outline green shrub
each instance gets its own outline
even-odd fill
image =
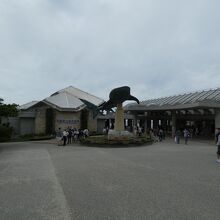
[[[10,141],[9,140],[11,139],[12,131],[13,131],[11,127],[8,126],[0,125],[0,142]]]
[[[81,144],[88,145],[105,146],[122,146],[137,145],[141,145],[152,144],[152,140],[150,138],[142,137],[141,138],[137,137],[122,137],[116,138],[112,140],[108,140],[108,137],[103,135],[99,135],[95,136],[91,136],[84,139],[80,140]]]

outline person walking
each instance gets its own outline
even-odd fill
[[[74,128],[73,137],[73,138],[75,142],[78,141],[79,137],[79,133],[78,129]]]
[[[72,131],[70,127],[68,131],[68,136],[67,137],[68,139],[67,144],[71,144],[72,142]]]
[[[61,138],[62,138],[62,133],[61,128],[58,128],[58,130],[56,134],[56,137]]]
[[[219,162],[220,164],[220,129],[219,127],[216,134],[216,138],[217,152],[217,162]]]
[[[83,133],[85,138],[89,136],[89,130],[87,128],[83,130]]]
[[[140,126],[137,127],[138,136],[140,137],[142,133],[142,127]]]
[[[185,145],[189,144],[188,143],[188,140],[190,136],[189,130],[185,128],[183,132],[185,141]]]
[[[161,127],[158,132],[159,141],[161,142],[163,138],[163,129]]]
[[[68,131],[67,133],[66,128],[63,132],[63,146],[65,146],[67,141]]]
[[[180,139],[181,133],[179,129],[178,129],[175,134],[175,141],[178,145],[180,143]]]

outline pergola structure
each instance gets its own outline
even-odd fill
[[[130,114],[134,115],[135,120],[133,124],[135,125],[139,124],[141,126],[145,129],[155,129],[159,127],[163,127],[166,131],[172,133],[173,136],[177,128],[178,129],[182,129],[187,126],[192,128],[197,129],[200,134],[206,136],[211,136],[215,134],[215,129],[220,127],[220,88],[204,91],[200,91],[194,92],[178,95],[142,101],[139,105],[135,103],[129,104],[124,107],[125,111],[130,113]]]

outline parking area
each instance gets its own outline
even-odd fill
[[[220,213],[220,163],[216,163],[216,147],[212,141],[190,141],[188,145],[181,144],[177,145],[170,139],[149,146],[122,148],[109,148],[87,147],[78,145],[58,146],[50,142],[0,143],[0,211],[1,219],[90,219],[99,220],[108,219],[179,219],[219,219]]]

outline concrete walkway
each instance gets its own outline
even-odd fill
[[[183,144],[177,145],[170,139],[163,142],[143,147],[119,148],[100,148],[84,147],[77,145],[59,147],[48,142],[33,142],[0,144],[0,219],[73,219],[92,219],[96,220],[111,219],[176,219],[219,219],[220,213],[220,163],[216,163],[216,146],[210,141],[190,141],[188,146]]]

